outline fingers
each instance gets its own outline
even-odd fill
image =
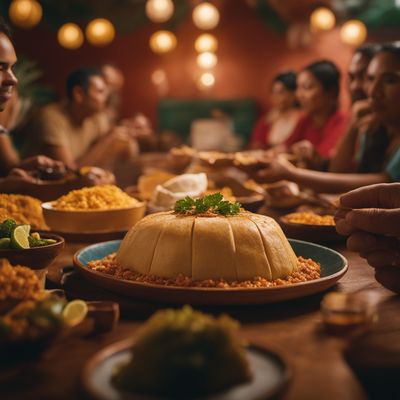
[[[400,237],[400,208],[391,210],[383,209],[370,208],[368,209],[360,209],[349,211],[346,215],[343,222],[338,221],[339,225],[339,230],[344,233],[346,229],[354,231],[355,230],[361,230],[376,234],[391,235]]]
[[[391,184],[380,184],[367,186],[349,192],[340,197],[340,203],[342,207],[357,208],[395,208],[400,207],[400,183],[393,183]]]
[[[394,268],[396,267],[400,267],[400,255],[398,250],[389,249],[387,250],[378,250],[370,252],[365,254],[361,253],[360,255],[367,260],[368,264],[377,269],[390,266]]]

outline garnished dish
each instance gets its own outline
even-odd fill
[[[118,389],[128,392],[172,398],[189,398],[210,395],[251,380],[252,375],[243,344],[235,336],[239,324],[225,314],[217,318],[191,309],[188,305],[180,310],[167,309],[156,312],[139,331],[134,345],[131,350],[132,357],[130,361],[117,367],[111,381]]]
[[[243,211],[239,203],[233,203],[223,199],[220,192],[197,199],[187,197],[176,202],[174,211],[154,214],[144,218],[131,229],[125,237],[117,253],[108,255],[103,259],[89,262],[87,266],[95,271],[132,281],[159,285],[183,287],[203,287],[220,289],[235,288],[264,288],[273,286],[288,285],[320,278],[320,265],[315,261],[296,256],[291,246],[279,226],[272,218]]]
[[[13,219],[19,224],[28,224],[37,229],[48,229],[44,219],[40,200],[37,199],[30,196],[10,194],[0,194],[0,221],[3,221],[7,219]]]
[[[312,212],[297,212],[293,213],[287,214],[284,217],[287,222],[298,224],[314,225],[325,226],[334,226],[335,224],[333,215],[319,215]]]

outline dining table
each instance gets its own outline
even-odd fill
[[[274,351],[283,359],[288,368],[289,379],[279,397],[285,400],[317,399],[334,400],[363,400],[368,398],[366,387],[357,377],[357,373],[346,361],[344,356],[350,347],[373,338],[371,350],[379,353],[384,349],[398,358],[400,354],[400,298],[377,282],[374,277],[374,270],[358,254],[348,251],[343,243],[327,245],[342,254],[348,261],[348,271],[331,290],[349,293],[371,291],[377,300],[377,319],[364,335],[355,337],[347,332],[339,334],[327,331],[322,318],[321,301],[326,292],[276,303],[250,305],[193,307],[216,315],[226,313],[240,322],[239,336],[249,343]],[[75,252],[89,244],[67,242],[65,248],[49,268],[47,278],[47,287],[64,289],[69,299],[80,298],[87,300],[116,300],[121,306],[121,319],[112,331],[100,334],[75,335],[53,343],[39,359],[9,364],[0,366],[0,396],[2,400],[90,399],[83,386],[81,378],[85,363],[97,352],[106,346],[123,339],[134,337],[139,327],[156,310],[180,305],[164,304],[131,298],[125,298],[95,287],[74,271],[71,260]]]

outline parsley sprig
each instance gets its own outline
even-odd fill
[[[206,213],[207,212],[224,215],[232,215],[236,214],[240,212],[241,204],[237,202],[233,203],[225,200],[223,200],[223,195],[220,193],[215,193],[198,199],[194,199],[188,196],[183,199],[177,201],[174,208],[175,212],[179,213],[194,214]]]

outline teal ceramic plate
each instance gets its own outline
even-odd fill
[[[286,387],[290,377],[289,369],[280,356],[266,349],[254,346],[249,346],[246,351],[247,356],[253,375],[253,379],[248,383],[237,385],[226,391],[210,396],[206,397],[207,400],[244,400],[269,399],[276,398]],[[103,349],[88,361],[83,371],[82,379],[85,388],[92,398],[100,400],[161,400],[160,397],[152,397],[123,392],[113,386],[111,380],[112,374],[118,364],[126,362],[130,359],[130,350],[134,343],[132,339],[115,343]]]
[[[86,267],[89,261],[100,259],[113,252],[117,251],[121,241],[117,240],[95,244],[80,250],[74,255],[74,264],[87,280],[98,286],[111,291],[131,297],[156,302],[181,304],[224,305],[255,304],[269,303],[298,298],[324,291],[335,284],[346,272],[348,267],[347,260],[339,253],[329,248],[312,243],[289,239],[289,241],[297,255],[312,259],[321,265],[321,278],[315,280],[288,285],[265,288],[233,288],[229,289],[209,288],[195,288],[164,286],[155,284],[143,283],[119,279],[109,275],[94,271]]]

